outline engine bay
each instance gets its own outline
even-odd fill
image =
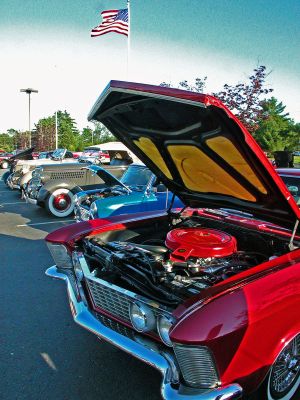
[[[182,302],[206,289],[235,275],[283,253],[287,248],[287,242],[275,235],[258,232],[236,225],[196,217],[173,219],[170,224],[156,222],[150,226],[107,233],[83,239],[84,253],[91,271],[95,276],[171,307],[175,307]]]

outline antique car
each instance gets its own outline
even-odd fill
[[[45,152],[40,152],[38,158],[39,159],[51,159],[52,156],[54,151],[43,151]]]
[[[88,168],[89,163],[76,163],[78,162],[63,164],[47,164],[36,167],[33,173],[32,179],[22,188],[24,197],[28,203],[35,204],[46,209],[51,214],[56,217],[66,217],[73,213],[74,209],[74,195],[79,192],[90,189],[98,188],[111,183],[113,176],[121,177],[128,166],[126,161],[124,165],[108,165],[104,167],[110,174],[103,173],[98,175],[92,170]]]
[[[6,161],[8,162],[8,170],[2,175],[2,179],[6,184],[10,175],[15,171],[17,163],[23,163],[28,162],[33,160],[33,158],[32,154],[34,149],[32,148],[28,148],[28,149],[21,151],[18,152],[14,151],[14,155],[13,153]]]
[[[52,154],[50,158],[46,158],[42,157],[38,159],[24,160],[19,160],[14,164],[6,183],[8,187],[12,189],[16,189],[21,190],[24,185],[27,184],[32,177],[32,173],[36,166],[40,165],[58,163],[74,163],[73,154],[66,149],[56,149]]]
[[[162,374],[161,394],[164,399],[191,400],[230,400],[255,395],[256,399],[277,400],[299,399],[300,367],[300,241],[299,230],[300,210],[287,188],[258,145],[239,120],[217,99],[208,95],[168,88],[134,83],[111,81],[90,112],[89,119],[102,122],[118,139],[123,141],[186,206],[182,210],[140,213],[86,221],[64,227],[47,235],[46,241],[55,263],[45,274],[66,282],[69,302],[74,321],[99,337],[158,369]]]
[[[2,152],[0,154],[0,168],[5,169],[7,169],[9,166],[9,158],[13,156],[13,154],[12,153]]]
[[[134,213],[142,211],[163,210],[168,209],[172,199],[172,193],[167,190],[165,186],[160,183],[152,172],[146,166],[141,163],[130,164],[127,170],[119,180],[115,178],[112,184],[100,187],[96,189],[77,193],[74,199],[75,206],[74,211],[75,217],[78,222],[90,219],[102,218],[110,216],[130,213]],[[88,167],[92,172],[103,176],[104,171],[101,167],[95,166]],[[173,207],[183,207],[182,203],[177,197],[173,202]],[[103,181],[106,178],[102,177]]]

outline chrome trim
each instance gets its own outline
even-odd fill
[[[90,271],[83,253],[79,252],[73,252],[73,257],[76,257],[79,263],[86,281],[91,293],[93,300],[97,306],[109,312],[113,315],[116,315],[123,320],[130,322],[130,303],[140,303],[144,304],[151,309],[155,316],[159,314],[163,314],[167,316],[171,316],[171,310],[155,301],[149,299],[128,290],[96,277]],[[110,307],[104,307],[98,304],[101,303],[110,303]]]
[[[179,379],[178,374],[178,368],[173,354],[163,346],[135,332],[132,338],[123,335],[106,326],[97,319],[84,303],[82,300],[77,297],[72,285],[68,272],[59,270],[56,266],[52,266],[45,271],[47,276],[65,281],[67,285],[67,290],[69,297],[69,301],[74,320],[78,324],[96,335],[144,362],[156,368],[162,373],[163,377],[161,387],[161,394],[163,399],[168,400],[237,400],[242,398],[242,388],[237,384],[231,384],[227,386],[206,390],[191,388],[181,384],[176,386],[173,385],[178,383]]]
[[[213,388],[219,386],[220,382],[213,356],[210,351],[206,346],[185,345],[174,343],[174,351],[180,369],[185,382],[192,387],[200,387]]]
[[[37,200],[29,197],[26,193],[24,195],[26,203],[27,203],[35,205],[37,204]]]

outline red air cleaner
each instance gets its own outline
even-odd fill
[[[173,251],[170,257],[171,261],[187,261],[190,257],[199,258],[213,258],[226,257],[231,255],[237,251],[237,243],[234,237],[224,232],[207,228],[177,228],[179,229],[174,229],[168,232],[165,243],[169,250]]]

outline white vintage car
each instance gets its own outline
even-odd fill
[[[66,149],[60,148],[62,149],[57,149],[52,153],[51,158],[47,159],[44,158],[32,160],[26,160],[20,159],[16,160],[11,169],[10,174],[6,181],[7,185],[12,189],[21,189],[32,177],[32,172],[36,166],[60,162],[61,163],[76,162],[73,157],[73,153]]]

